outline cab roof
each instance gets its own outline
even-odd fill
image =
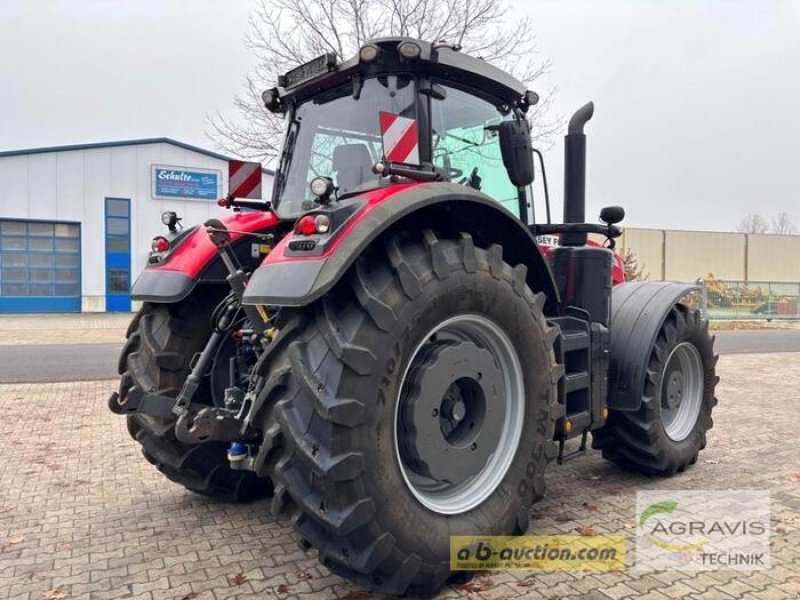
[[[511,75],[480,58],[463,53],[444,43],[434,44],[409,37],[387,37],[373,40],[363,45],[378,47],[377,59],[367,62],[358,55],[339,64],[333,54],[321,56],[288,72],[279,79],[278,87],[273,91],[284,105],[304,100],[359,78],[396,73],[412,73],[422,77],[429,77],[469,88],[480,95],[490,97],[512,106],[518,104],[526,93],[526,86]],[[406,41],[416,44],[421,50],[418,58],[408,59],[401,56],[397,48]]]

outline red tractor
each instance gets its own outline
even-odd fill
[[[144,273],[133,294],[148,302],[130,332],[121,391],[110,398],[114,411],[130,414],[131,429],[149,456],[168,476],[199,492],[242,497],[273,490],[272,511],[290,513],[303,546],[317,548],[322,564],[370,589],[391,594],[431,594],[450,577],[449,544],[451,535],[514,535],[527,531],[529,506],[544,495],[544,468],[586,454],[589,436],[605,458],[628,468],[668,477],[692,465],[705,445],[717,383],[713,345],[702,315],[683,301],[697,286],[670,282],[623,283],[613,249],[625,211],[615,206],[601,211],[602,224],[585,223],[585,125],[594,110],[589,103],[572,116],[565,142],[564,223],[537,222],[531,206],[534,163],[526,112],[539,98],[510,75],[449,45],[389,37],[366,44],[355,57],[341,64],[328,54],[288,72],[263,97],[268,110],[286,115],[287,133],[275,180],[272,212],[241,214],[194,231],[185,255],[194,266],[201,251],[207,262],[192,270],[173,257]],[[263,241],[271,250],[256,269],[248,249]],[[535,236],[558,236],[558,244],[544,252]],[[587,243],[589,233],[606,237],[605,245]]]

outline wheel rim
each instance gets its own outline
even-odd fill
[[[704,383],[702,359],[696,347],[688,342],[682,342],[673,348],[667,360],[659,388],[659,395],[661,407],[661,420],[667,436],[674,441],[681,441],[687,438],[694,428],[699,416],[704,392]]]
[[[429,332],[415,349],[403,374],[395,411],[395,451],[405,483],[419,502],[432,511],[442,514],[456,514],[470,511],[488,498],[502,481],[511,465],[520,440],[524,417],[524,383],[520,362],[512,342],[502,329],[491,320],[477,314],[462,314],[443,321]]]

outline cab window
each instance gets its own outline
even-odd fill
[[[445,99],[431,99],[432,155],[434,165],[448,171],[450,180],[480,190],[519,217],[518,194],[516,187],[511,183],[503,163],[496,126],[502,121],[512,117],[508,111],[504,112],[489,102],[453,87],[442,86],[446,91]]]
[[[319,176],[330,177],[341,194],[381,182],[381,178],[372,172],[372,168],[382,155],[382,140],[380,132],[380,112],[385,111],[412,119],[416,119],[416,98],[414,81],[410,76],[390,75],[366,79],[356,99],[351,85],[342,87],[304,102],[291,114],[287,138],[276,178],[274,201],[281,216],[287,218],[314,208],[316,199],[307,186],[313,178]]]

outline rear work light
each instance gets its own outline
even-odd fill
[[[330,228],[330,218],[325,214],[317,214],[314,220],[317,233],[324,234],[328,232]]]
[[[165,237],[159,236],[153,239],[151,246],[153,253],[163,253],[168,251],[170,247],[169,241]]]
[[[359,57],[362,62],[373,62],[378,57],[379,53],[379,48],[376,46],[371,44],[367,44],[360,49],[359,53]]]
[[[405,41],[400,43],[397,48],[400,55],[404,58],[408,60],[413,60],[417,59],[421,56],[422,50],[420,46],[414,42],[409,41]]]

